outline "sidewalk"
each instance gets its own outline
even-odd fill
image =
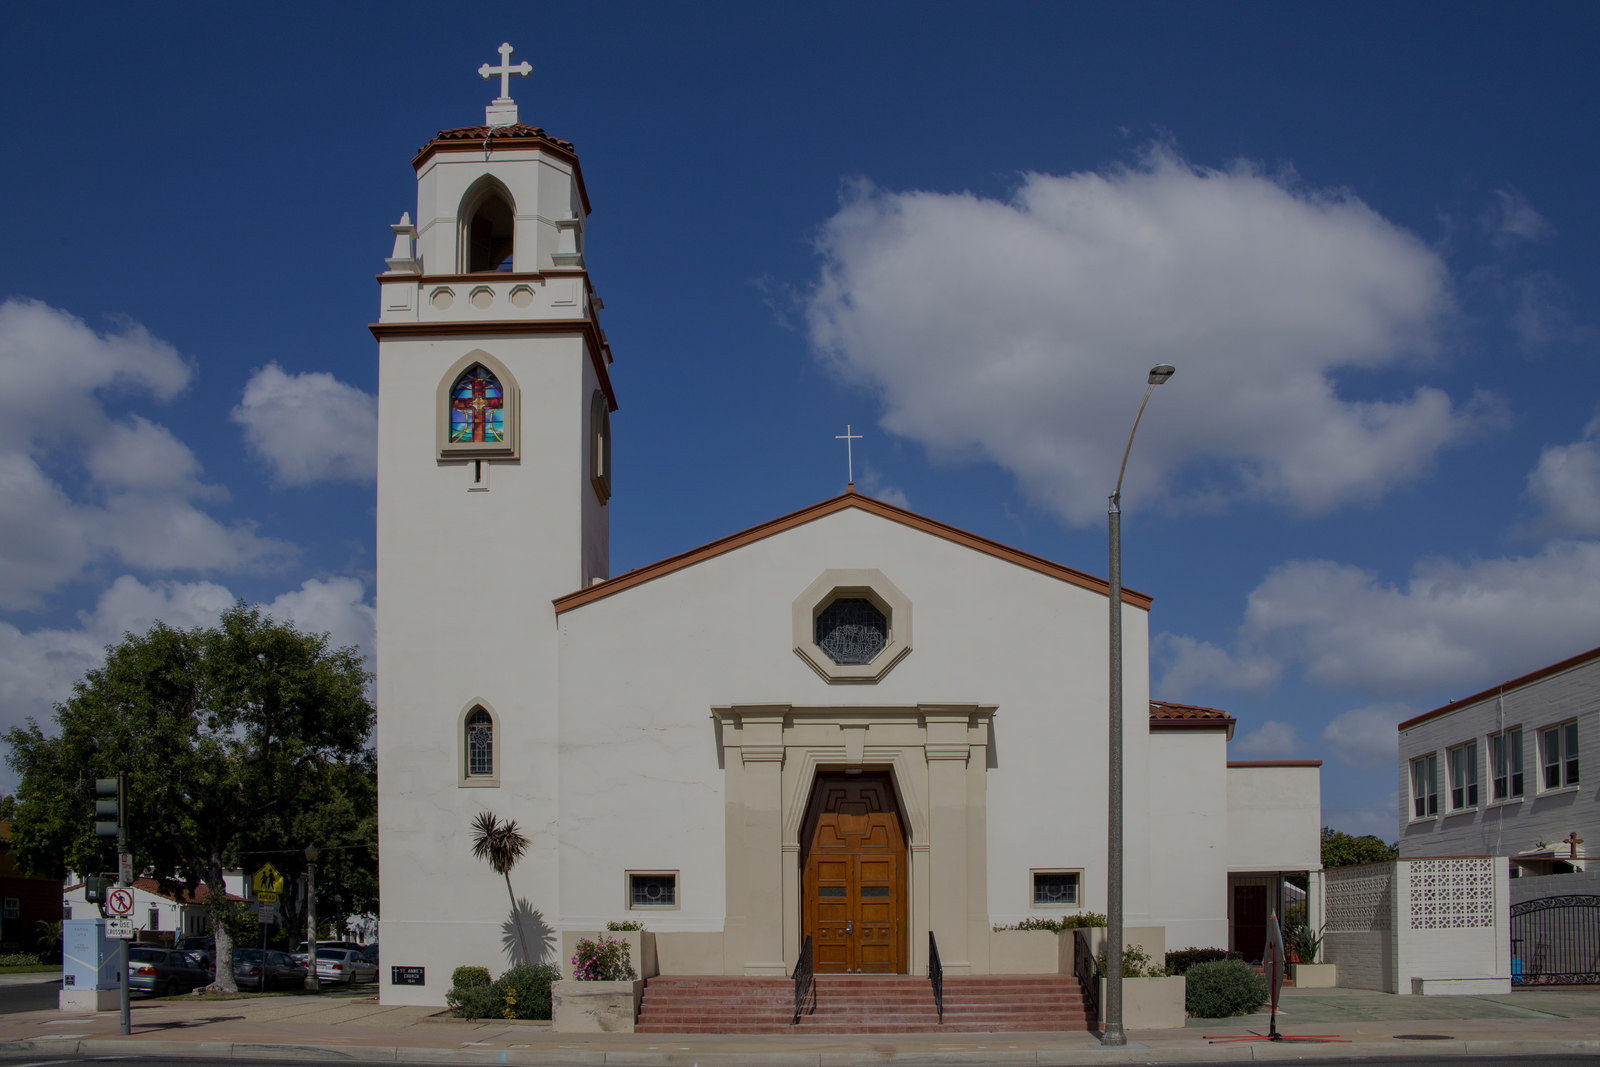
[[[428,1008],[380,1006],[373,996],[290,996],[229,1000],[134,1000],[132,1035],[120,1037],[118,1013],[26,1012],[0,1016],[0,1051],[60,1055],[186,1055],[248,1059],[327,1057],[356,1060],[456,1063],[614,1065],[629,1067],[841,1067],[865,1063],[917,1067],[989,1063],[1016,1064],[1227,1062],[1313,1057],[1435,1054],[1458,1057],[1600,1052],[1600,992],[1544,990],[1489,997],[1401,997],[1361,990],[1285,990],[1277,1020],[1284,1034],[1330,1034],[1351,1040],[1350,1044],[1271,1043],[1209,1044],[1206,1036],[1267,1032],[1265,1015],[1208,1023],[1193,1020],[1183,1030],[1130,1032],[1127,1048],[1106,1049],[1089,1033],[814,1036],[556,1034],[542,1024],[452,1020]]]

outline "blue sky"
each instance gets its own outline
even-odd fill
[[[1178,374],[1153,397],[1124,484],[1125,582],[1153,596],[1154,693],[1235,712],[1234,758],[1323,757],[1325,823],[1395,837],[1394,725],[1401,718],[1600,644],[1600,396],[1591,374],[1600,328],[1593,45],[1600,20],[1592,5],[940,4],[334,6],[287,4],[246,11],[214,6],[30,5],[10,12],[0,48],[0,89],[8,136],[0,278],[0,723],[41,716],[125,629],[204,622],[237,595],[348,642],[371,643],[376,283],[399,213],[416,208],[410,157],[437,129],[476,124],[495,88],[475,73],[507,39],[535,71],[513,88],[524,119],[576,144],[593,204],[586,251],[616,359],[614,573],[837,494],[845,481],[840,432],[855,426],[858,488],[944,521],[1097,574],[1105,573],[1104,504],[1149,365],[1171,361]]]

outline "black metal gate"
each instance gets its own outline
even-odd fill
[[[1600,895],[1570,894],[1536,899],[1512,905],[1509,911],[1513,984],[1522,986],[1600,984]]]

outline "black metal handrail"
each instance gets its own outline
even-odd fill
[[[808,995],[812,993],[814,987],[812,938],[808,934],[803,945],[800,956],[793,974],[794,986],[794,1012],[791,1025],[798,1025]]]
[[[1095,955],[1089,950],[1087,937],[1079,931],[1073,931],[1074,945],[1074,972],[1080,983],[1087,1012],[1091,1020],[1098,1020],[1100,1016],[1098,998],[1099,969]]]
[[[942,1026],[943,1016],[943,975],[942,964],[934,934],[930,929],[929,934],[929,959],[928,972],[938,1016],[938,1021]]]

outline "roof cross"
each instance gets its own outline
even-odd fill
[[[1577,831],[1575,830],[1570,832],[1568,837],[1561,842],[1569,845],[1569,858],[1573,859],[1577,859],[1577,846],[1584,843],[1584,839],[1577,836]]]
[[[511,65],[510,58],[513,48],[509,43],[502,43],[498,50],[501,57],[501,65],[497,67],[484,63],[479,69],[480,76],[487,80],[498,74],[501,80],[500,94],[494,103],[509,103],[511,99],[509,92],[509,77],[513,74],[525,77],[531,73],[532,68],[530,62],[524,61],[516,65]]]
[[[862,435],[852,435],[850,424],[847,424],[847,431],[845,435],[836,435],[835,439],[847,440],[847,470],[849,479],[848,484],[853,486],[853,450],[852,446],[853,440],[862,439]]]

